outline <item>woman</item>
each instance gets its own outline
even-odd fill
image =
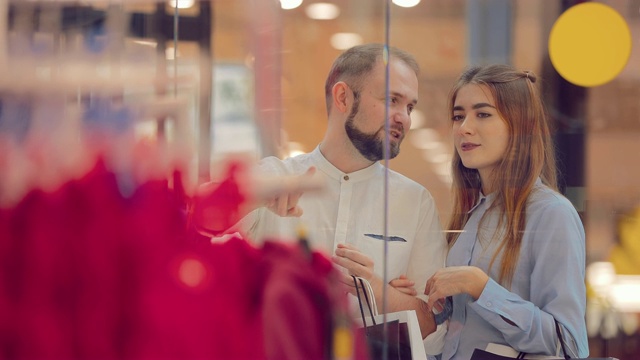
[[[568,355],[572,357],[587,357],[588,348],[584,317],[586,298],[584,279],[585,265],[585,237],[583,225],[573,205],[557,191],[553,145],[539,92],[535,86],[536,77],[533,73],[518,71],[504,64],[470,68],[462,74],[452,90],[449,104],[456,152],[452,163],[453,175],[454,209],[447,236],[450,249],[447,259],[447,267],[438,271],[428,280],[425,293],[429,295],[428,305],[432,307],[448,297],[452,297],[453,309],[441,359],[470,359],[475,348],[485,349],[490,342],[506,345],[522,353],[556,355],[558,348],[555,320],[559,323]]]

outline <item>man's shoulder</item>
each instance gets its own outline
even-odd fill
[[[412,179],[396,171],[389,169],[389,178],[394,184],[402,186],[406,188],[414,189],[416,191],[424,191],[429,192],[424,186]]]
[[[433,201],[433,197],[429,190],[424,186],[416,181],[400,173],[393,170],[389,170],[389,183],[391,191],[396,191],[397,193],[396,197],[406,199],[404,198],[420,199],[424,199],[429,201]]]
[[[311,154],[302,154],[296,156],[283,159],[273,156],[266,157],[260,160],[257,165],[257,171],[261,173],[280,175],[298,174],[304,172],[311,166],[315,165],[315,160]]]

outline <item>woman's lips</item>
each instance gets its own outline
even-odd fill
[[[462,143],[461,146],[461,150],[464,151],[469,151],[474,149],[480,146],[479,144],[469,143]]]

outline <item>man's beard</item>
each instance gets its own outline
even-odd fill
[[[352,143],[362,156],[371,161],[378,161],[384,159],[384,144],[383,140],[379,139],[378,133],[384,133],[384,127],[371,134],[364,133],[355,127],[354,119],[359,110],[359,104],[360,100],[358,95],[354,91],[354,103],[351,111],[345,123],[345,130],[349,138]],[[393,159],[399,154],[401,139],[395,143],[390,143],[389,159]]]

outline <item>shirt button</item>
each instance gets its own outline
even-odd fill
[[[492,304],[489,300],[487,303],[486,301],[486,306],[491,307],[492,305]]]
[[[346,175],[342,178],[346,181],[348,181],[349,180],[349,176],[347,175]]]

